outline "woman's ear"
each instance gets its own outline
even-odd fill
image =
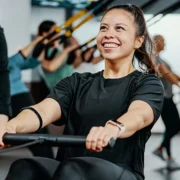
[[[140,36],[136,38],[135,43],[135,49],[139,49],[143,43],[145,38],[144,36]]]

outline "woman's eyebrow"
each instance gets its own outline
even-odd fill
[[[126,24],[122,23],[116,23],[116,25],[120,25],[127,26]]]
[[[109,24],[105,23],[101,23],[101,25],[106,25],[107,26]]]
[[[116,25],[120,25],[127,26],[126,24],[122,23],[116,23]],[[108,26],[108,24],[106,23],[101,23],[101,25],[104,25]]]

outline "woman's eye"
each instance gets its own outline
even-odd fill
[[[119,30],[123,30],[125,29],[121,26],[117,26],[116,29]]]
[[[100,30],[104,30],[107,29],[106,26],[102,26],[101,25]]]

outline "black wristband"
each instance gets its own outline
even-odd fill
[[[37,131],[41,129],[42,128],[42,124],[43,124],[42,118],[38,112],[37,111],[37,110],[31,107],[25,107],[20,110],[21,111],[22,111],[26,109],[28,109],[34,112],[38,118],[39,120],[39,124],[40,122],[39,129],[38,127]]]
[[[21,50],[19,50],[19,52],[24,59],[27,59],[27,57],[23,54]]]

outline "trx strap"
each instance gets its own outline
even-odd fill
[[[95,40],[95,37],[89,40],[85,43],[81,45],[80,45],[76,48],[70,52],[67,60],[67,64],[73,64],[75,59],[75,53],[77,50],[85,48],[85,46],[86,46]]]
[[[32,142],[29,142],[24,144],[12,147],[7,148],[0,150],[0,154],[6,153],[16,150],[26,147],[37,144],[42,143],[45,141],[43,139],[39,139]]]
[[[64,34],[51,39],[54,35],[53,33],[56,33],[54,34],[61,32],[61,31],[63,28],[60,27],[56,29],[58,29],[58,31],[55,31],[46,37],[41,41],[37,44],[33,52],[33,57],[38,57],[44,48],[45,48],[45,55],[46,59],[50,59],[49,55],[48,54],[48,50],[52,45],[55,42],[53,41],[59,40],[59,44],[61,44],[65,40],[72,35],[73,32],[85,23],[90,20],[95,16],[102,12],[104,8],[106,8],[109,4],[113,2],[115,0],[108,0],[104,1],[98,1],[94,4],[90,7],[92,8],[86,8],[85,12],[84,10],[80,11],[85,13],[79,13],[78,17],[77,14],[75,17],[77,18],[72,18],[72,17],[65,22],[62,27],[65,27],[66,30]],[[87,13],[87,10],[90,10],[93,9],[91,13],[75,26],[71,28],[68,27],[73,23],[73,21]],[[43,44],[44,39],[50,39],[50,41],[47,45]]]

